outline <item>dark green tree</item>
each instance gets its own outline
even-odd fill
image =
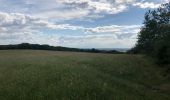
[[[155,58],[158,63],[163,64],[170,64],[170,3],[166,3],[168,4],[164,4],[157,9],[155,10],[149,10],[145,15],[144,25],[141,29],[140,33],[138,35],[138,40],[136,46],[131,51],[138,53],[142,53],[146,54]]]

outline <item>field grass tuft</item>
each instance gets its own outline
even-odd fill
[[[141,55],[132,55],[120,54],[118,55],[106,54],[84,53],[66,52],[44,51],[34,50],[5,50],[0,52],[0,100],[170,100],[170,80],[168,76],[164,77],[164,70],[152,63],[151,59],[145,57]]]

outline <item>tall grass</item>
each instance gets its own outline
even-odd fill
[[[118,55],[106,54],[84,53],[63,52],[47,51],[42,51],[20,50],[8,50],[6,51],[0,51],[0,100],[170,100],[170,81],[167,77],[163,76],[163,70],[155,65],[153,64],[151,60],[141,55]]]

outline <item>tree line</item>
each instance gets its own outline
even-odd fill
[[[138,40],[136,46],[129,51],[129,53],[140,53],[145,54],[155,59],[155,60],[158,64],[165,65],[169,65],[170,63],[170,3],[165,3],[167,4],[164,4],[157,9],[153,10],[148,10],[150,11],[146,12],[144,19],[144,25],[141,29],[141,30],[138,35]]]
[[[84,52],[99,53],[104,53],[117,54],[121,54],[124,52],[120,52],[115,50],[100,50],[92,48],[93,49],[86,49],[72,48],[57,46],[58,47],[47,45],[32,44],[26,43],[21,43],[23,44],[9,45],[0,45],[0,50],[7,50],[20,49],[24,49],[39,50],[45,50],[60,51],[67,51],[80,52]]]

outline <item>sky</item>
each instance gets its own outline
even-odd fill
[[[165,3],[170,2],[170,0],[0,0],[0,45],[13,44],[25,43],[40,44],[46,44],[54,46],[60,46],[80,48],[130,48],[134,46],[137,40],[137,36],[143,24],[144,16],[145,12],[150,9],[154,9],[158,8],[161,4]]]

